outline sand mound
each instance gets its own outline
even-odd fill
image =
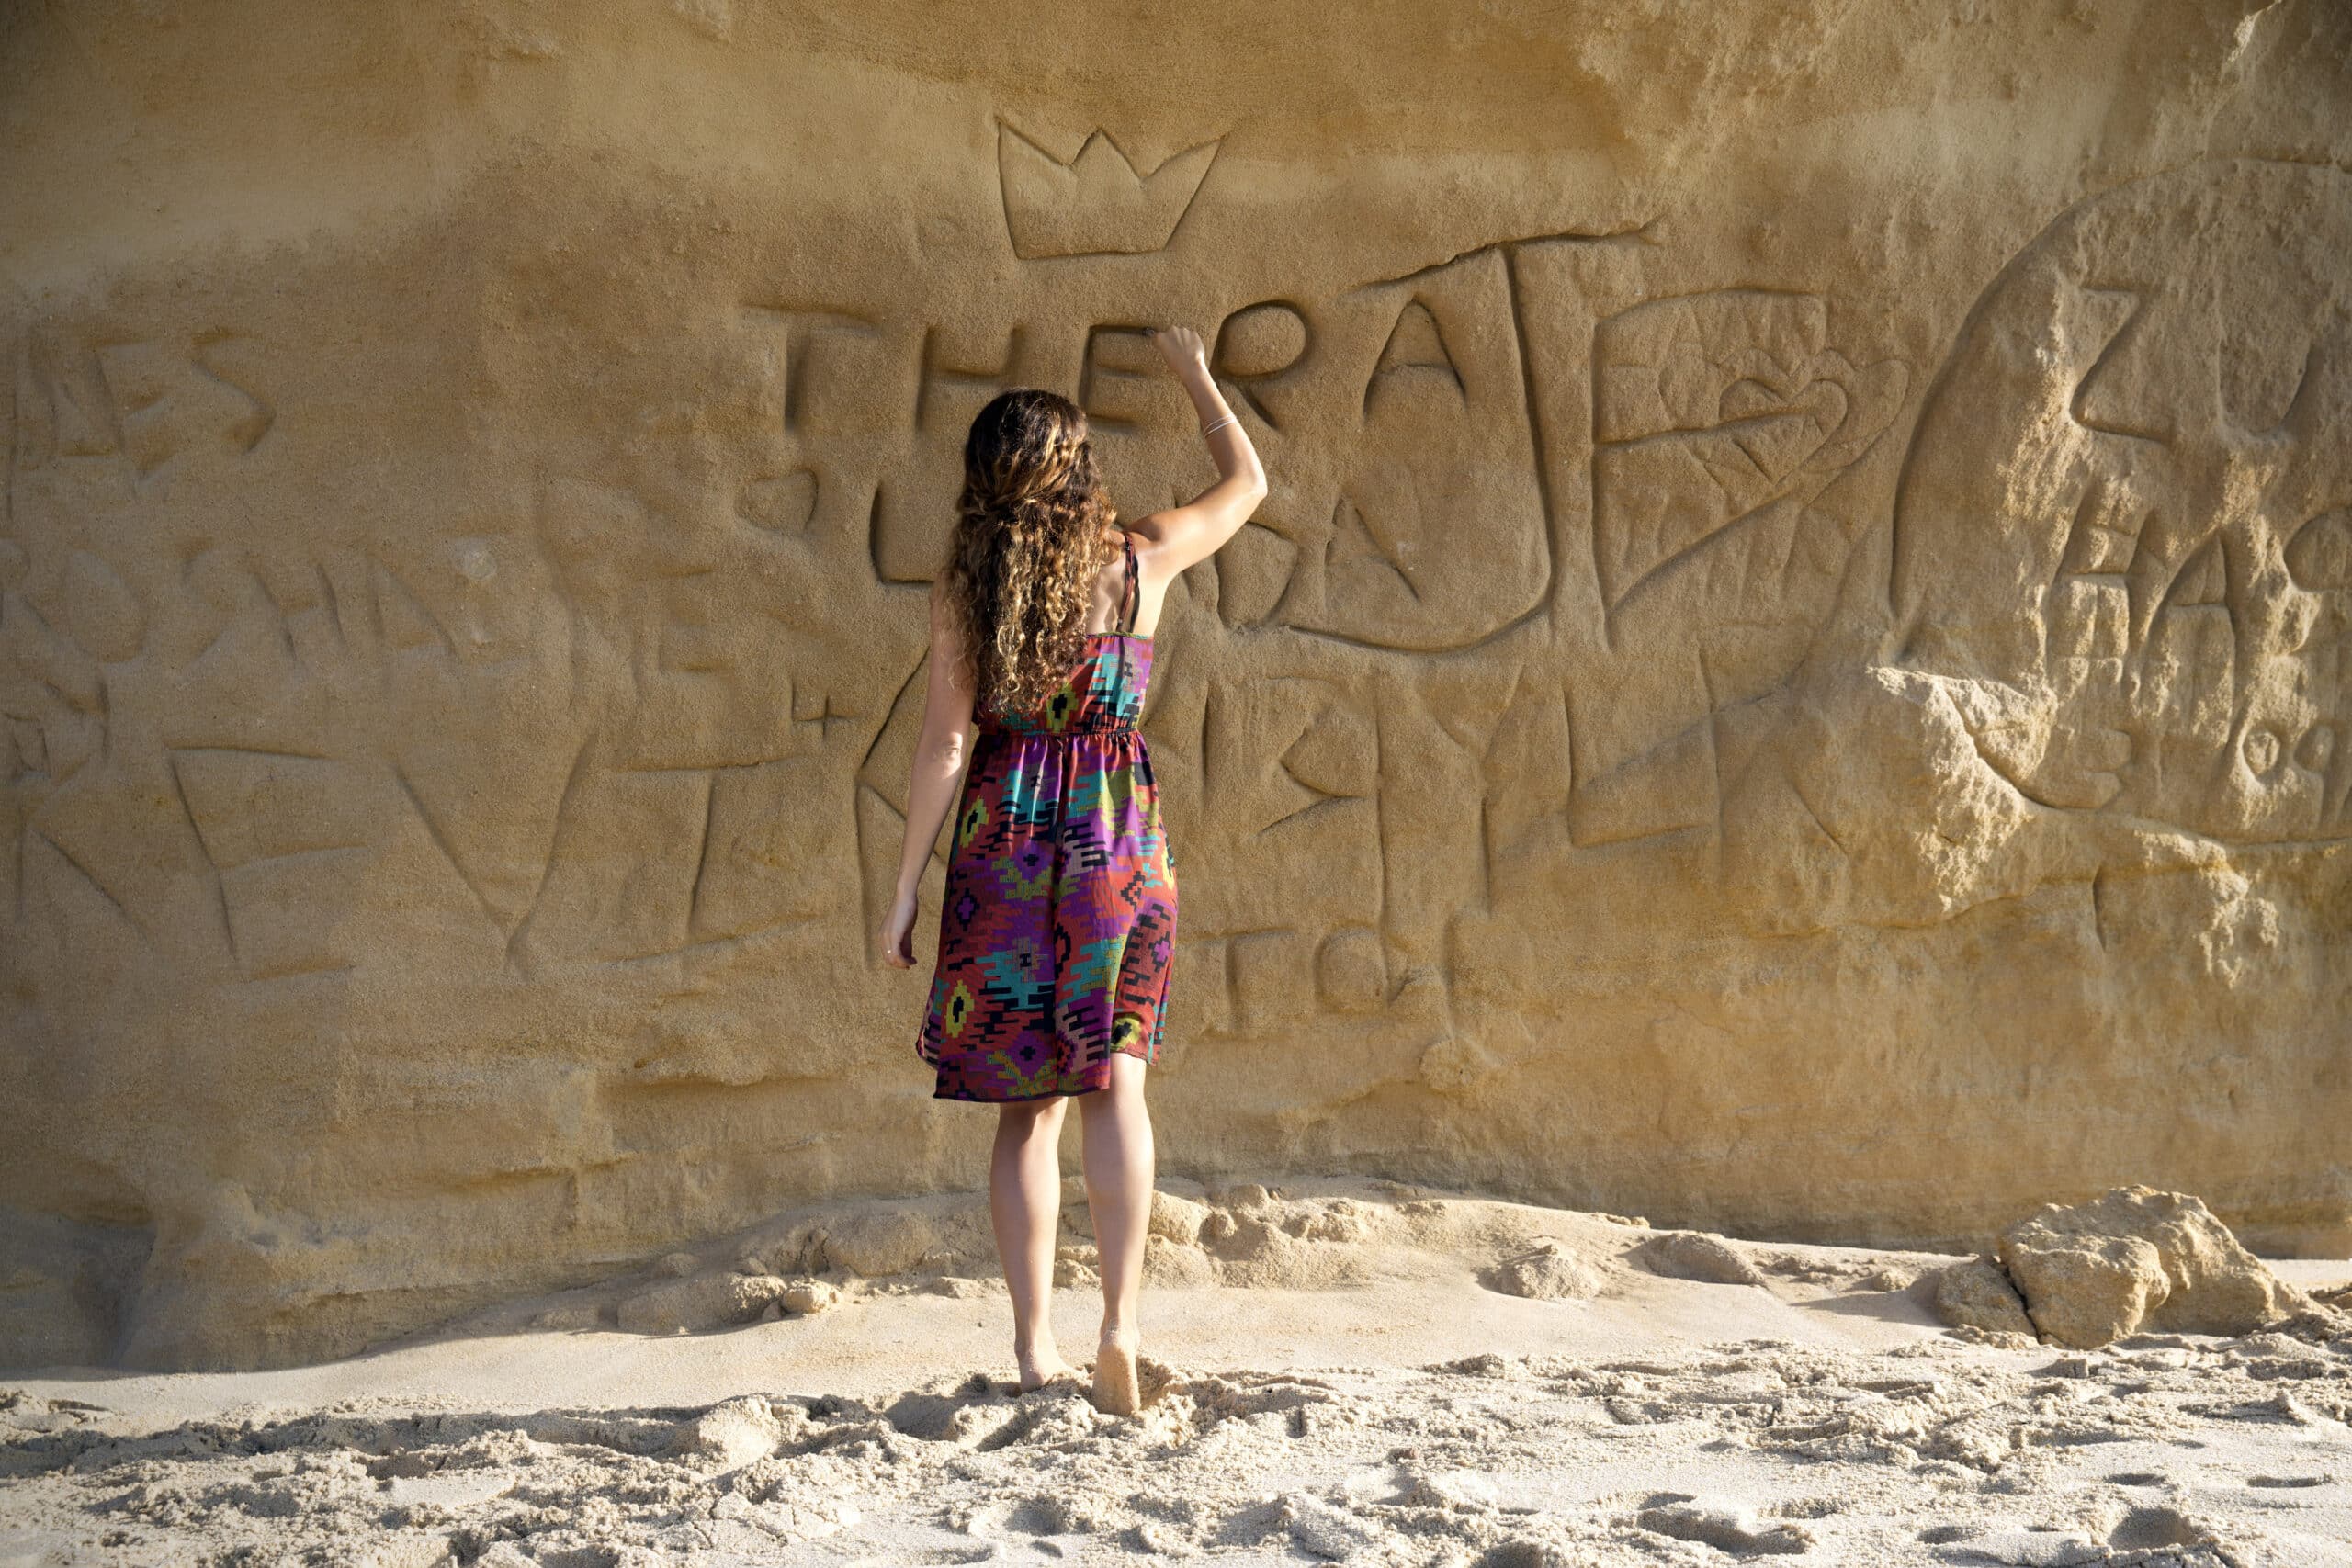
[[[1149,1287],[1321,1290],[1385,1279],[1460,1275],[1464,1260],[1487,1290],[1536,1301],[1586,1301],[1608,1292],[1635,1269],[1667,1278],[1770,1285],[1731,1242],[1698,1233],[1653,1233],[1640,1221],[1431,1194],[1401,1182],[1331,1180],[1283,1188],[1241,1181],[1210,1191],[1199,1184],[1171,1178],[1155,1193],[1144,1275]],[[694,1251],[668,1254],[640,1272],[566,1292],[526,1320],[534,1329],[614,1329],[652,1335],[707,1332],[823,1311],[844,1301],[914,1292],[982,1298],[1003,1292],[984,1197],[957,1194],[835,1204],[792,1213]],[[1099,1288],[1099,1259],[1080,1185],[1073,1179],[1065,1190],[1055,1281],[1062,1289]]]
[[[1724,1284],[1743,1284],[1770,1288],[1765,1274],[1731,1243],[1720,1236],[1697,1232],[1668,1232],[1645,1242],[1634,1250],[1643,1264],[1652,1271],[1666,1277]]]
[[[1496,1294],[1568,1304],[1618,1297],[1642,1279],[1744,1286],[1780,1298],[1816,1292],[1910,1293],[1946,1325],[2019,1345],[2041,1341],[2087,1349],[2150,1331],[2238,1336],[2307,1315],[2325,1333],[2343,1314],[2278,1280],[2197,1198],[2130,1187],[2074,1208],[2048,1205],[2005,1231],[1993,1253],[1960,1261],[1742,1242],[1698,1230],[1653,1230],[1643,1221],[1444,1195],[1390,1181],[1235,1182],[1215,1190],[1171,1178],[1155,1195],[1144,1275],[1150,1288],[1318,1291],[1397,1280],[1468,1279]],[[563,1293],[525,1321],[539,1329],[616,1329],[643,1334],[706,1333],[822,1312],[841,1303],[911,1293],[990,1299],[1003,1292],[984,1197],[973,1193],[865,1201],[788,1213],[738,1235],[664,1257],[641,1272]],[[1054,1280],[1063,1290],[1098,1289],[1100,1262],[1080,1183],[1067,1186]],[[474,1321],[510,1320],[502,1309]]]
[[[1481,1277],[1484,1283],[1497,1292],[1538,1300],[1567,1300],[1587,1298],[1599,1294],[1607,1281],[1601,1271],[1557,1241],[1547,1237],[1527,1251],[1504,1259]]]

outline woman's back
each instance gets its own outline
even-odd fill
[[[1063,685],[1033,709],[1015,713],[981,704],[975,714],[980,729],[1035,734],[1071,735],[1133,732],[1141,715],[1151,669],[1153,647],[1150,637],[1134,629],[1139,601],[1139,569],[1131,539],[1122,533],[1120,552],[1096,588],[1117,583],[1111,596],[1115,608],[1109,629],[1088,631],[1084,652]]]
[[[1094,574],[1087,627],[1089,635],[1123,634],[1150,639],[1164,604],[1166,583],[1148,584],[1134,531],[1115,529],[1110,557]]]

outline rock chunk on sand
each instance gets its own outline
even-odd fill
[[[2052,1341],[2080,1348],[2096,1348],[2143,1330],[2227,1335],[2248,1334],[2287,1314],[2302,1303],[2196,1197],[2135,1186],[2115,1190],[2088,1203],[2066,1207],[2048,1205],[2004,1232],[1997,1254],[2037,1329]]]
[[[621,1300],[616,1316],[620,1327],[630,1332],[656,1334],[700,1331],[756,1321],[770,1303],[785,1297],[786,1282],[775,1277],[711,1272],[653,1285]]]
[[[781,1300],[786,1310],[796,1314],[808,1315],[826,1311],[839,1303],[842,1294],[837,1287],[824,1280],[802,1279],[786,1282]]]
[[[1996,1261],[1981,1256],[1939,1270],[1933,1285],[1933,1307],[1943,1322],[1956,1327],[1969,1327],[1987,1332],[2035,1337],[2035,1327],[2027,1314],[2024,1302]]]
[[[2095,1201],[2073,1206],[2047,1205],[2004,1231],[1995,1256],[1954,1265],[1936,1276],[1934,1308],[1947,1324],[1995,1332],[2027,1333],[2075,1348],[2094,1348],[2143,1331],[2240,1336],[2279,1321],[2310,1304],[2291,1287],[2278,1280],[2196,1197],[2134,1186],[2111,1190]]]
[[[857,1210],[824,1228],[821,1255],[826,1267],[871,1279],[912,1272],[940,1238],[926,1216],[910,1206]]]
[[[1148,1226],[1149,1234],[1183,1246],[1195,1245],[1200,1238],[1202,1228],[1210,1213],[1207,1205],[1157,1189],[1152,1194]]]
[[[623,1299],[616,1309],[619,1326],[629,1332],[654,1334],[700,1332],[759,1321],[773,1306],[801,1316],[826,1310],[839,1303],[840,1290],[824,1280],[714,1272],[654,1284]]]

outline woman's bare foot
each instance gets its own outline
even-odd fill
[[[1032,1349],[1016,1351],[1019,1371],[1018,1386],[1022,1393],[1032,1392],[1051,1382],[1063,1380],[1077,1381],[1078,1371],[1064,1359],[1053,1345],[1049,1344]]]
[[[1111,1415],[1136,1416],[1140,1406],[1140,1391],[1137,1369],[1138,1336],[1135,1328],[1103,1328],[1095,1362],[1091,1396],[1096,1408]]]

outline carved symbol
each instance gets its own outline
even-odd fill
[[[1147,359],[1157,359],[1145,327],[1098,323],[1088,329],[1076,401],[1086,412],[1091,424],[1116,429],[1134,428],[1141,416],[1105,406],[1104,394],[1155,385],[1157,378],[1146,366]],[[1125,363],[1105,362],[1102,351],[1111,344],[1120,344]]]
[[[1218,588],[1217,608],[1227,626],[1238,627],[1260,624],[1274,614],[1294,572],[1299,546],[1265,524],[1252,520],[1213,558]]]
[[[1375,397],[1394,380],[1415,372],[1434,372],[1452,384],[1453,392],[1466,408],[1468,393],[1460,370],[1445,344],[1443,333],[1429,306],[1418,295],[1407,300],[1396,319],[1363,392],[1363,413],[1368,420],[1373,414]]]
[[[948,364],[945,351],[939,345],[943,332],[937,325],[928,325],[922,335],[912,426],[919,435],[930,423],[933,389],[941,384],[980,395],[977,400],[982,402],[1003,387],[1016,383],[1027,360],[1027,333],[1018,324],[1009,331],[1001,361],[997,366],[981,367]]]
[[[1417,273],[1408,281],[1354,288],[1358,310],[1376,310],[1378,340],[1362,339],[1360,419],[1349,419],[1351,447],[1339,484],[1302,517],[1286,499],[1260,520],[1296,547],[1295,569],[1273,617],[1294,627],[1369,646],[1417,651],[1475,643],[1541,604],[1551,581],[1550,522],[1512,276],[1503,252],[1487,247],[1468,259]],[[1385,298],[1370,290],[1399,288]]]
[[[2352,592],[2352,507],[2338,507],[2309,520],[2296,530],[2284,551],[2284,563],[2296,584],[2312,592]]]
[[[251,341],[222,333],[169,341],[113,341],[92,344],[63,331],[36,334],[24,355],[17,377],[14,464],[30,469],[59,458],[120,457],[138,481],[147,481],[181,454],[210,448],[236,457],[251,453],[275,423],[275,411],[219,362],[235,357]]]
[[[1362,646],[1411,651],[1473,645],[1533,613],[1552,591],[1554,508],[1547,418],[1538,393],[1540,344],[1531,339],[1520,261],[1525,253],[1645,243],[1640,228],[1589,233],[1559,231],[1475,246],[1431,265],[1354,287],[1320,312],[1312,334],[1305,310],[1285,300],[1265,300],[1236,312],[1221,326],[1214,365],[1243,410],[1274,432],[1304,442],[1336,441],[1342,454],[1340,481],[1317,493],[1278,493],[1217,560],[1219,614],[1234,627],[1271,622]],[[1337,431],[1329,391],[1307,397],[1339,376],[1360,394]],[[1363,355],[1334,371],[1331,356]],[[1306,364],[1312,343],[1323,363]]]
[[[820,344],[841,339],[872,339],[881,336],[880,327],[865,318],[841,311],[750,302],[744,307],[757,320],[779,325],[784,335],[782,426],[788,434],[801,430],[813,397],[812,387],[832,367],[830,355],[819,352]]]
[[[362,770],[325,758],[239,748],[180,748],[166,752],[165,762],[214,881],[215,895],[231,956],[248,979],[275,979],[351,967],[333,943],[333,930],[305,917],[320,886],[349,875],[368,855],[379,830],[379,792],[368,787]]]
[[[1227,316],[1220,325],[1211,362],[1216,375],[1236,398],[1272,430],[1279,432],[1283,424],[1264,400],[1267,393],[1260,384],[1277,381],[1285,372],[1306,360],[1313,338],[1304,311],[1287,301],[1271,300],[1246,307]]]
[[[2115,384],[2105,379],[2113,373],[2115,382],[2129,382],[2129,371],[2115,375],[2130,336],[2142,321],[2146,296],[2132,288],[2084,285],[2085,304],[2112,304],[2118,318],[2114,328],[2100,345],[2096,358],[2076,384],[2067,404],[2074,418],[2086,429],[2161,445],[2169,439],[2168,430],[2137,429],[2120,422],[2120,415],[2105,412],[2109,400],[2102,388]]]
[[[119,663],[135,657],[145,640],[146,613],[133,591],[105,560],[86,551],[75,550],[70,555],[64,580],[66,619],[75,642],[94,659],[103,663]]]
[[[1597,570],[1608,608],[1622,606],[1645,583],[1740,526],[1778,523],[1792,543],[1797,513],[1869,448],[1893,420],[1909,376],[1894,359],[1857,367],[1826,343],[1827,303],[1817,297],[1742,289],[1652,301],[1604,321],[1596,328],[1594,352],[1593,537]]]
[[[120,414],[99,356],[89,346],[59,333],[36,335],[27,350],[27,378],[32,398],[20,398],[19,419],[34,422],[41,438],[27,444],[19,460],[27,467],[36,467],[52,457],[107,456],[121,447]]]
[[[833,726],[853,723],[858,716],[835,709],[830,694],[810,694],[796,689],[793,705],[793,716],[795,724],[815,726],[820,741],[831,738]]]
[[[1204,781],[1222,818],[1253,837],[1295,829],[1344,803],[1368,803],[1378,788],[1377,729],[1370,714],[1335,683],[1301,677],[1284,677],[1252,684],[1228,699],[1221,695],[1204,709],[1201,750]]]
[[[1324,1006],[1339,1012],[1372,1012],[1390,999],[1387,955],[1378,932],[1368,926],[1344,928],[1325,937],[1316,952],[1316,976],[1317,995]]]
[[[1165,248],[1194,199],[1221,145],[1221,137],[1179,152],[1144,175],[1102,128],[1091,131],[1071,160],[1061,160],[1001,118],[998,142],[1001,196],[1014,255],[1027,259],[1089,254],[1151,253]]]
[[[773,533],[805,536],[808,531],[816,512],[819,486],[816,473],[808,468],[798,468],[780,477],[760,477],[746,480],[739,491],[736,502],[737,513],[753,525]]]
[[[901,521],[894,523],[886,506],[885,483],[876,479],[868,510],[867,531],[870,567],[876,583],[886,586],[927,583],[944,540],[927,539]]]
[[[906,818],[901,801],[910,772],[915,740],[921,726],[925,664],[919,660],[893,694],[889,712],[859,761],[853,785],[853,817],[862,876],[864,927],[873,930],[888,908]],[[944,871],[944,858],[934,852],[932,861]],[[876,962],[869,952],[869,966]]]

